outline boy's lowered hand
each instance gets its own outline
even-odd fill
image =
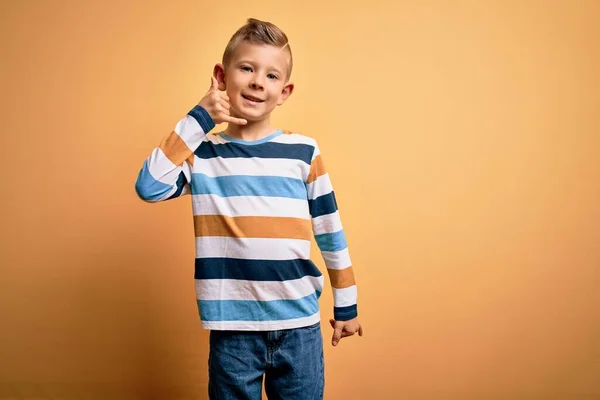
[[[247,120],[230,116],[230,109],[229,98],[227,94],[218,89],[218,81],[213,77],[211,77],[211,86],[205,96],[200,101],[198,105],[203,107],[208,113],[216,124],[219,124],[225,122],[241,125],[247,124]]]
[[[351,336],[358,332],[359,336],[363,336],[363,330],[361,325],[358,321],[358,317],[350,320],[344,321],[335,321],[334,319],[330,319],[330,323],[334,331],[332,338],[332,345],[336,346],[341,339],[345,337]]]

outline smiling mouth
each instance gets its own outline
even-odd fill
[[[251,96],[242,94],[242,97],[250,101],[257,102],[264,102],[264,100]]]

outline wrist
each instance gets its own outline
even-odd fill
[[[202,129],[205,134],[207,133],[215,127],[215,123],[213,119],[208,112],[204,107],[198,104],[191,109],[187,114],[191,116],[198,122]]]
[[[353,319],[357,317],[358,315],[357,309],[357,305],[355,303],[354,305],[343,307],[334,307],[334,319],[337,321],[345,321]]]

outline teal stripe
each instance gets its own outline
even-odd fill
[[[157,201],[161,199],[173,189],[173,186],[161,182],[155,179],[150,173],[148,165],[148,160],[146,160],[143,165],[143,166],[138,175],[135,185],[136,192],[140,198],[149,201]]]
[[[266,301],[244,300],[198,300],[198,305],[202,321],[278,321],[306,317],[313,315],[319,310],[318,300],[321,294],[318,290],[313,293],[300,299],[292,300],[278,300]]]
[[[253,196],[280,197],[300,199],[307,199],[307,193],[305,184],[301,179],[273,176],[231,175],[233,176],[210,177],[200,173],[193,173],[191,179],[191,188],[193,194],[211,194],[223,197],[242,196]]]
[[[315,235],[315,239],[321,251],[326,251],[330,252],[339,251],[347,248],[347,243],[344,231],[341,230],[337,232],[318,235]]]

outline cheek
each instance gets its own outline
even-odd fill
[[[235,101],[238,96],[241,94],[240,86],[235,82],[227,85],[227,89],[226,92],[230,99],[230,100]]]
[[[229,95],[230,92],[234,93],[235,92],[239,92],[240,88],[242,84],[242,80],[240,78],[237,74],[233,74],[227,77],[227,82],[226,87],[227,85],[227,90],[226,90]]]
[[[272,85],[269,89],[269,92],[271,97],[278,97],[280,96],[283,89],[284,88],[280,85],[274,84],[276,85]]]
[[[279,89],[275,90],[271,96],[274,102],[279,101],[280,98],[282,94],[282,88],[277,88]]]

